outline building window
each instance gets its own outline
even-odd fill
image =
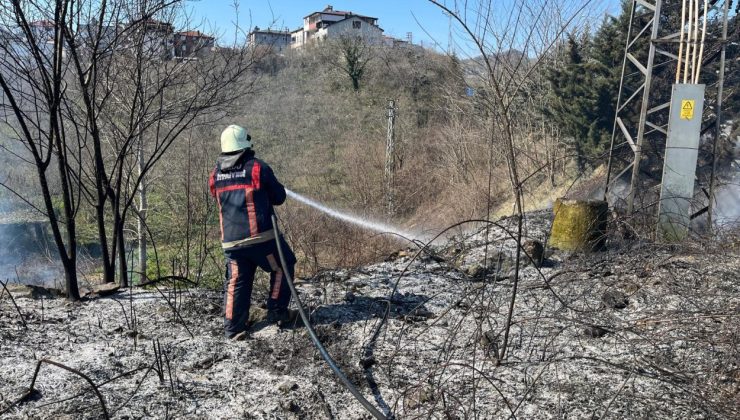
[[[360,29],[361,27],[361,21],[353,21],[353,28],[356,29]]]

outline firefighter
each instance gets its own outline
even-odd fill
[[[270,287],[267,299],[267,321],[281,325],[296,322],[296,312],[288,309],[291,294],[281,265],[271,219],[274,212],[273,206],[281,205],[286,199],[286,189],[277,179],[269,165],[255,157],[250,136],[245,128],[231,124],[221,134],[221,153],[209,180],[210,192],[218,204],[222,246],[225,254],[226,270],[224,285],[224,324],[226,338],[241,340],[247,337],[250,305],[254,276],[258,267],[270,274]],[[295,256],[285,240],[280,237],[281,246],[290,275],[294,275]]]

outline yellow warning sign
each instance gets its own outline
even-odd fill
[[[680,119],[690,120],[694,117],[695,100],[681,100],[681,106]]]

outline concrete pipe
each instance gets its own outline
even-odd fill
[[[561,198],[556,201],[553,208],[554,216],[549,243],[552,248],[568,251],[599,251],[605,249],[608,208],[607,202],[599,200],[570,200]]]

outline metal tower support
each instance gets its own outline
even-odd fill
[[[676,6],[676,2],[666,2],[662,0],[633,0],[631,4],[630,19],[625,47],[612,136],[604,194],[605,200],[612,184],[631,171],[630,187],[626,197],[628,214],[633,214],[635,205],[635,193],[641,189],[641,173],[640,163],[645,155],[647,138],[655,140],[650,143],[664,145],[667,132],[668,113],[670,106],[670,89],[655,89],[654,84],[657,76],[665,77],[664,71],[673,71],[677,64],[680,33],[676,18],[680,11]],[[711,12],[721,4],[725,8],[733,0],[714,0],[712,4]],[[617,175],[610,174],[616,160],[624,164]],[[631,151],[626,159],[617,152],[628,145]],[[710,56],[702,66],[716,59],[716,55]],[[639,106],[639,116],[632,114]],[[717,84],[721,94],[722,80]],[[723,68],[724,57],[720,57]],[[707,44],[713,40],[707,38]],[[728,17],[724,14],[725,23]]]
[[[642,158],[646,127],[656,127],[648,119],[649,115],[662,109],[663,107],[649,108],[656,52],[667,53],[656,48],[656,41],[660,33],[662,0],[654,0],[654,4],[647,0],[633,0],[631,10],[617,102],[616,112],[611,139],[611,149],[609,157],[605,194],[605,199],[611,183],[619,179],[631,168],[632,172],[629,192],[627,198],[628,213],[632,214],[634,206],[634,194],[639,176],[640,162]],[[629,145],[633,153],[633,160],[628,163],[617,176],[611,178],[611,169],[615,156],[614,151],[625,145]],[[627,79],[632,73],[633,66],[639,73],[638,87],[624,100],[623,96],[628,92]],[[625,115],[640,101],[640,113],[637,127],[631,127]],[[641,42],[649,36],[649,49],[646,64],[642,64],[637,57]],[[645,24],[640,22],[647,15],[653,15]],[[615,143],[619,133],[623,137],[623,141]]]
[[[627,200],[628,214],[633,213],[634,199],[634,195],[638,179],[645,134],[645,128],[648,123],[648,107],[650,100],[652,78],[653,74],[656,45],[654,41],[657,37],[660,29],[662,0],[656,0],[654,5],[651,6],[647,1],[639,0],[633,2],[633,9],[639,4],[653,10],[653,17],[651,21],[652,28],[647,63],[644,67],[629,51],[625,52],[626,56],[639,70],[644,76],[644,81],[642,91],[642,98],[641,109],[637,131],[637,136],[636,140],[632,145],[635,157],[632,166],[632,175],[629,194]],[[619,118],[617,123],[620,123],[620,128],[624,127],[624,123]],[[625,136],[630,134],[625,130]]]

